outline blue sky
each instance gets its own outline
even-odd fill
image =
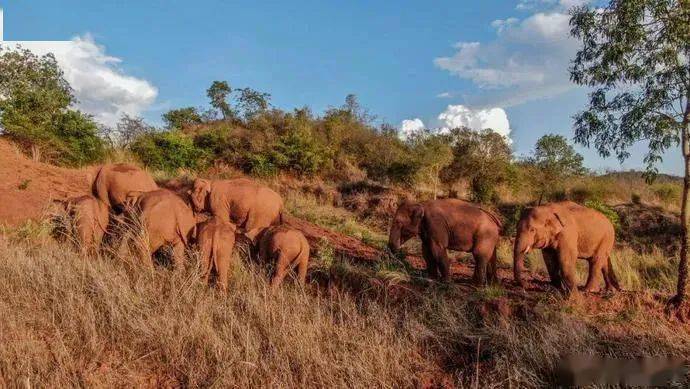
[[[4,39],[10,41],[63,41],[76,39],[83,55],[72,55],[67,66],[75,66],[73,85],[83,90],[84,110],[107,109],[109,113],[101,115],[106,122],[122,112],[140,114],[152,122],[159,122],[161,113],[176,106],[206,106],[205,90],[214,79],[227,80],[233,87],[249,87],[271,93],[273,105],[287,110],[308,104],[317,114],[330,106],[340,105],[348,93],[355,93],[363,104],[381,119],[399,127],[405,119],[414,128],[420,122],[430,128],[441,128],[462,123],[476,128],[490,124],[509,134],[517,155],[527,154],[538,137],[546,133],[560,133],[572,138],[571,116],[586,104],[586,92],[569,84],[565,67],[578,44],[567,37],[567,7],[588,0],[444,1],[304,1],[282,2],[220,1],[30,1],[0,2],[4,12]],[[602,159],[593,151],[580,148],[590,169],[621,168],[615,159]],[[673,173],[682,171],[678,152],[667,155],[660,170]],[[634,155],[622,168],[639,168],[641,155]],[[80,63],[84,56],[93,56],[87,64]],[[97,78],[102,67],[105,75]]]

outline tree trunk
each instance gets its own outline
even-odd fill
[[[684,161],[684,182],[681,209],[681,225],[682,235],[680,259],[678,273],[677,293],[670,303],[677,308],[682,310],[685,303],[686,296],[688,269],[688,257],[690,246],[690,147],[690,102],[688,102],[682,126],[682,149]],[[681,318],[685,317],[684,312],[680,311],[678,313]]]

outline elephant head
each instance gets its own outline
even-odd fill
[[[412,202],[408,201],[404,201],[398,208],[393,219],[390,231],[389,240],[389,247],[392,252],[398,252],[403,244],[408,240],[415,236],[419,235],[421,221],[424,214],[424,208],[422,204]]]
[[[193,184],[193,188],[189,193],[191,198],[193,207],[195,212],[200,212],[206,209],[206,203],[211,190],[211,181],[206,179],[196,179]]]
[[[533,249],[542,249],[551,246],[555,240],[557,235],[562,231],[565,226],[564,221],[564,215],[560,214],[558,210],[548,206],[536,206],[538,207],[528,208],[523,211],[519,222],[517,226],[516,237],[514,245],[514,278],[519,285],[523,285],[521,274],[524,269],[524,259],[526,254]]]

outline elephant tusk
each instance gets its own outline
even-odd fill
[[[523,252],[523,254],[528,254],[532,247],[531,245],[529,246],[527,246]]]

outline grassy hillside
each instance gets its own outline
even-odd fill
[[[273,296],[268,291],[264,267],[246,260],[239,249],[229,293],[226,297],[204,285],[193,260],[185,271],[175,272],[161,267],[151,273],[131,263],[127,258],[82,259],[68,244],[58,244],[50,238],[48,225],[34,224],[6,231],[0,247],[0,372],[4,385],[85,386],[337,386],[400,387],[434,385],[539,387],[550,383],[557,358],[567,353],[583,352],[622,357],[645,355],[687,355],[690,349],[688,328],[669,321],[663,312],[663,297],[672,291],[676,265],[657,252],[643,256],[625,248],[617,250],[613,258],[624,288],[638,292],[565,301],[556,293],[544,292],[539,276],[532,281],[536,291],[524,293],[505,287],[474,289],[460,276],[452,286],[428,282],[418,271],[392,259],[369,265],[338,258],[324,246],[313,259],[308,286],[303,290],[291,283]],[[373,242],[380,241],[382,232],[358,223],[353,216],[314,200],[289,199],[287,204],[296,215],[307,200],[311,212],[302,216],[330,225],[323,215],[336,214],[348,224],[334,227],[352,233],[370,234]],[[501,249],[501,260],[506,261],[509,251],[507,242]],[[534,257],[529,261],[536,272],[541,273],[539,262]]]

